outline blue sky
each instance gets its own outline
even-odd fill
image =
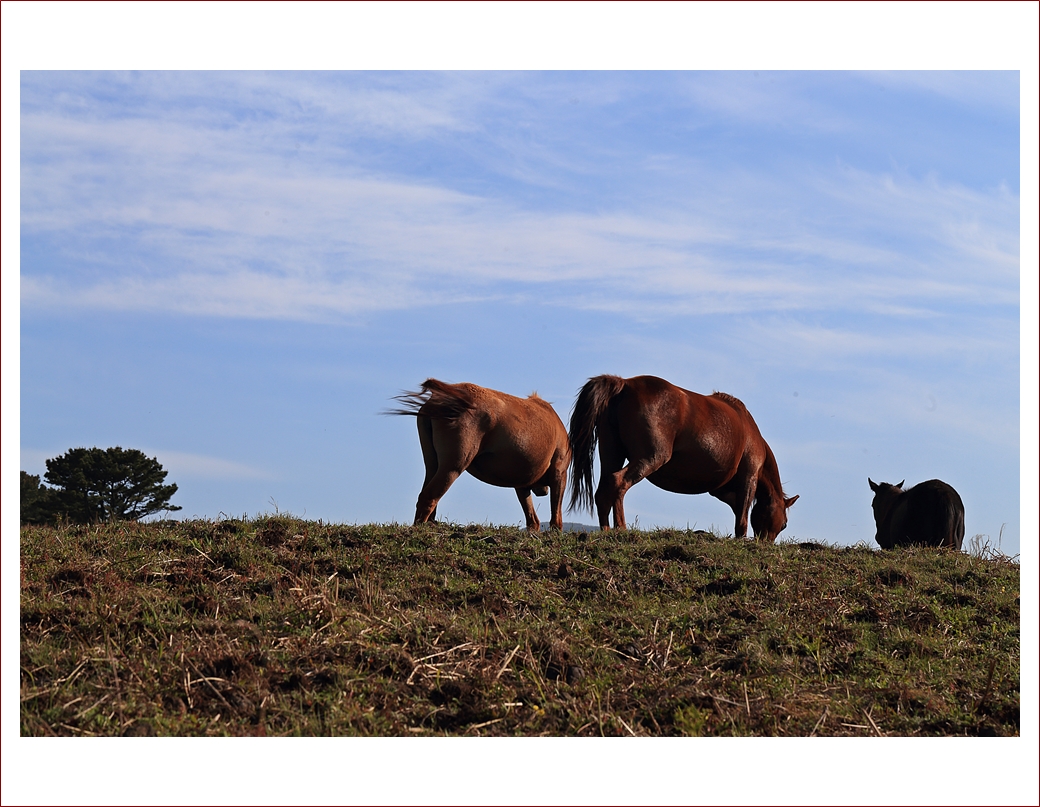
[[[851,782],[871,802],[906,801],[908,779],[930,788],[920,801],[1020,801],[1036,765],[1037,295],[1037,10],[1035,4],[23,4],[3,3],[3,268],[4,794],[28,802],[82,800],[81,781],[105,781],[105,802],[135,803],[161,779],[172,799],[298,799],[301,786],[327,802],[322,777],[225,777],[227,759],[180,745],[157,759],[147,743],[122,745],[119,776],[98,776],[112,761],[98,746],[77,746],[75,755],[17,737],[16,470],[45,471],[44,460],[77,445],[138,447],[160,457],[186,518],[282,511],[340,522],[410,522],[423,471],[413,423],[377,414],[428,376],[549,398],[565,420],[581,383],[595,373],[656,374],[695,391],[722,390],[743,398],[774,450],[788,494],[800,494],[783,538],[872,543],[869,476],[876,481],[947,479],[965,499],[968,529],[1023,555],[1023,745],[970,745],[975,767],[1027,776],[919,778],[919,755],[891,754],[892,746],[857,746],[853,770],[846,743],[813,744],[815,795],[776,787],[805,765],[798,744],[699,744],[692,764],[688,744],[511,746],[538,776],[513,783],[528,801],[690,801],[685,779],[617,776],[617,770],[692,770],[699,799],[731,801],[733,776],[705,776],[753,753],[759,777],[740,776],[742,800],[828,803]],[[301,768],[341,770],[359,800],[387,801],[385,744],[320,744],[226,750],[248,771],[283,770],[297,752]],[[437,789],[456,747],[426,742],[421,753],[397,743],[412,777],[391,773],[404,800],[454,803],[501,791],[502,759],[489,743],[468,745],[474,796]],[[733,528],[728,508],[707,496],[677,497],[642,482],[627,495],[627,512],[638,524]],[[445,497],[440,514],[461,521],[519,524],[516,496],[464,476]],[[194,776],[169,780],[181,753]],[[43,778],[58,753],[65,776]],[[939,765],[949,749],[924,743]],[[855,775],[885,764],[888,777]]]
[[[937,476],[955,485],[966,503],[967,535],[984,534],[1014,554],[1019,546],[1019,81],[1017,72],[610,71],[606,72],[44,72],[21,76],[21,467],[41,474],[45,459],[78,445],[137,447],[158,457],[179,487],[180,516],[211,517],[282,511],[336,522],[409,522],[424,472],[413,424],[378,415],[393,395],[431,376],[525,394],[538,389],[566,421],[577,390],[588,376],[654,374],[702,394],[721,389],[744,400],[776,453],[786,489],[799,495],[785,537],[847,544],[874,538],[867,478],[911,484]],[[628,513],[641,525],[733,529],[729,509],[712,498],[675,496],[643,483],[629,494]],[[444,498],[440,515],[461,522],[522,523],[514,495],[465,477]]]

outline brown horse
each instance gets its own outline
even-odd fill
[[[742,401],[718,391],[707,397],[675,386],[660,378],[647,375],[626,379],[608,374],[591,378],[580,390],[570,421],[570,438],[573,451],[571,510],[580,505],[591,510],[593,502],[592,485],[593,452],[598,439],[602,475],[594,497],[601,529],[608,529],[608,514],[613,510],[615,528],[626,529],[623,505],[624,494],[643,478],[666,491],[688,494],[708,493],[730,506],[736,517],[734,536],[745,537],[752,503],[751,523],[755,536],[771,541],[787,526],[787,510],[799,496],[785,499],[775,458]]]
[[[449,384],[431,378],[423,382],[421,391],[395,396],[405,406],[389,414],[415,415],[426,471],[425,480],[417,501],[414,523],[421,524],[435,519],[438,502],[464,470],[487,484],[514,488],[523,509],[528,530],[537,531],[541,528],[530,495],[550,495],[552,528],[562,530],[562,508],[570,450],[566,429],[552,406],[535,393],[524,399],[468,383]]]

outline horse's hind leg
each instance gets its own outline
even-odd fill
[[[432,477],[424,484],[417,501],[414,524],[426,523],[434,519],[439,501],[458,477],[461,475],[461,471],[440,465]]]
[[[600,529],[605,530],[610,528],[610,514],[613,509],[614,516],[614,527],[624,529],[625,525],[623,506],[623,494],[619,493],[618,482],[618,476],[624,463],[624,456],[607,445],[607,440],[601,437],[600,444],[600,457],[601,477],[594,496]]]
[[[417,500],[415,524],[423,523],[432,519],[436,512],[439,501],[458,477],[468,468],[479,448],[479,435],[474,430],[471,423],[461,421],[457,423],[427,418],[429,429],[420,429],[420,441],[429,440],[429,451],[434,459],[433,472],[430,476],[431,464],[427,463],[427,478]],[[424,459],[428,457],[427,444],[423,441]]]
[[[422,481],[422,490],[424,491],[437,471],[437,450],[434,446],[434,425],[432,420],[424,415],[420,415],[415,418],[415,424],[419,432],[419,446],[422,450],[422,462],[426,469],[426,474]],[[427,515],[423,514],[423,518],[419,518],[419,506],[417,502],[415,512],[415,524],[421,524],[427,521],[437,521],[437,505],[435,502],[433,511]],[[421,502],[423,494],[419,493],[419,501]]]
[[[613,499],[614,526],[618,529],[627,529],[624,511],[624,497],[628,490],[640,481],[659,469],[668,460],[641,459],[630,461],[628,465],[610,475],[604,474],[601,480],[601,485],[609,480],[607,488],[604,494],[604,503],[600,505],[601,517],[601,527],[605,527],[606,512],[604,506],[608,504],[609,500]],[[597,504],[599,504],[599,491],[597,491]]]
[[[419,415],[416,419],[416,425],[419,430],[419,444],[422,449],[422,461],[426,468],[426,475],[422,482],[422,489],[415,504],[415,524],[421,524],[437,520],[437,504],[462,471],[452,472],[446,463],[441,463],[438,459],[437,447],[434,443],[434,421],[424,415]]]
[[[615,529],[626,529],[623,503],[624,491],[621,487],[624,475],[625,452],[618,436],[613,429],[607,428],[601,423],[598,429],[599,436],[600,480],[594,496],[599,522],[600,530],[610,529],[610,515],[613,511]]]
[[[550,469],[551,477],[549,486],[551,513],[550,528],[563,532],[563,500],[566,486],[567,472],[567,461],[560,462],[554,457],[555,466]]]
[[[671,457],[671,447],[660,440],[654,440],[654,435],[649,435],[644,446],[638,448],[640,456],[628,456],[629,462],[627,466],[622,467],[627,454],[618,439],[606,433],[600,441],[601,479],[595,495],[601,529],[608,529],[607,517],[612,508],[614,516],[614,526],[618,529],[627,529],[624,511],[624,496],[630,488],[665,465]]]
[[[527,529],[532,532],[540,532],[540,522],[536,514],[532,498],[532,493],[531,488],[516,488],[515,490],[525,516]]]

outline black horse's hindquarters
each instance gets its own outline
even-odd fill
[[[876,540],[882,548],[889,549],[899,546],[921,545],[961,549],[964,532],[964,510],[961,498],[953,487],[938,479],[929,480],[904,491],[901,484],[876,483],[867,479],[875,495],[872,505],[877,529]]]

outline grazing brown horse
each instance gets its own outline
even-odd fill
[[[941,480],[929,480],[904,491],[902,487],[905,480],[895,485],[874,482],[868,478],[869,485],[875,494],[872,504],[877,530],[876,541],[884,550],[899,546],[919,545],[954,548],[960,550],[964,534],[964,508],[961,498],[954,488]]]
[[[627,379],[607,374],[591,378],[580,390],[570,421],[570,438],[573,452],[571,510],[580,505],[591,510],[593,502],[592,485],[593,452],[598,438],[601,476],[594,498],[601,529],[608,529],[608,514],[613,510],[615,528],[626,528],[623,504],[624,493],[644,478],[666,491],[688,494],[708,493],[730,506],[736,516],[734,536],[746,536],[749,510],[754,500],[750,518],[755,536],[771,541],[787,526],[787,510],[799,496],[785,499],[775,458],[744,405],[738,399],[718,391],[707,397],[675,386],[660,378],[645,375]]]
[[[570,450],[566,429],[552,406],[535,393],[524,399],[468,383],[450,384],[430,378],[424,382],[421,390],[396,396],[405,406],[389,414],[415,415],[426,471],[425,480],[417,501],[414,524],[424,523],[435,519],[438,502],[464,470],[487,484],[514,488],[523,509],[528,530],[537,531],[541,528],[530,496],[550,494],[552,528],[562,530],[562,508]]]

